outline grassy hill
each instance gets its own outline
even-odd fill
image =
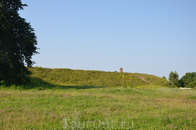
[[[85,86],[106,87],[132,87],[130,88],[141,86],[139,87],[144,87],[149,85],[153,86],[171,87],[169,82],[166,79],[162,78],[152,75],[135,73],[124,73],[114,72],[94,71],[77,70],[67,69],[53,69],[37,67],[29,68],[32,73],[31,78],[31,83],[34,85],[43,85],[41,86],[48,85],[62,85],[81,86]]]

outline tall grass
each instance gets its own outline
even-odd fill
[[[112,129],[114,130],[119,129],[123,130],[124,129],[150,130],[155,129],[175,129],[194,130],[196,127],[196,90],[183,90],[167,88],[168,89],[150,89],[106,88],[91,88],[83,89],[79,87],[74,88],[60,89],[54,89],[38,91],[37,89],[26,90],[0,89],[0,129],[3,130],[27,130],[62,130],[66,129],[71,130],[81,129],[85,130],[102,129]]]
[[[117,130],[132,129],[144,130],[161,129],[196,129],[196,115],[195,111],[196,95],[196,90],[180,90],[176,88],[170,88],[170,83],[163,78],[151,75],[134,73],[102,72],[104,71],[89,71],[65,69],[51,69],[35,67],[36,68],[29,68],[32,73],[31,78],[31,84],[28,86],[17,86],[13,85],[8,87],[1,82],[0,89],[0,129],[5,130],[9,129],[14,130],[27,130],[62,130],[66,129],[71,130],[81,130],[79,129],[87,130],[100,129],[104,130],[109,129]]]

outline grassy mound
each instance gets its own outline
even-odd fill
[[[155,85],[159,86],[168,87],[170,86],[170,83],[163,78],[158,77],[153,75],[142,74],[136,73],[124,73],[114,72],[94,71],[77,70],[67,69],[53,69],[37,67],[33,67],[35,68],[30,68],[31,73],[32,71],[31,80],[32,84],[37,85],[49,86],[54,85],[62,85],[83,86],[87,86],[108,87],[118,87],[116,86],[125,87],[132,87],[148,85]]]

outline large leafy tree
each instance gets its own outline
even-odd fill
[[[182,85],[185,87],[190,83],[194,81],[196,81],[196,72],[188,72],[190,73],[186,73],[181,79]]]
[[[169,75],[169,81],[175,85],[179,87],[180,87],[179,76],[177,72],[175,71],[176,72],[171,71]]]
[[[4,80],[3,81],[15,83],[22,83],[27,82],[29,77],[30,73],[27,68],[32,66],[34,62],[32,60],[32,55],[37,54],[37,46],[36,48],[37,42],[36,37],[34,31],[34,30],[29,23],[27,23],[25,19],[20,17],[18,11],[23,9],[24,6],[28,6],[26,4],[22,4],[21,0],[1,0],[0,3],[0,81]]]

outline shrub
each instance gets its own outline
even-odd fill
[[[194,81],[190,83],[185,87],[188,88],[196,88],[196,81]]]

